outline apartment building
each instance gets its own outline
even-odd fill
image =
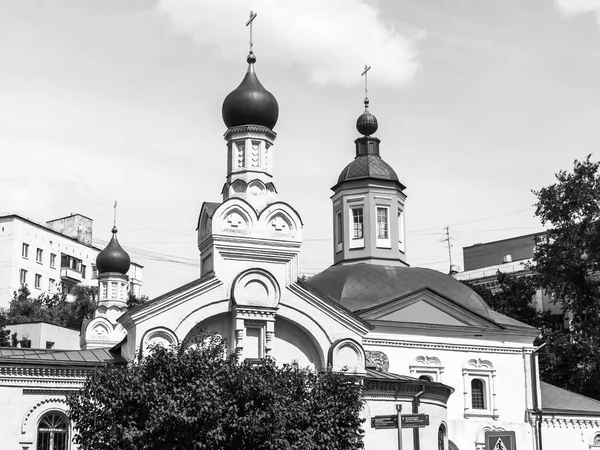
[[[34,297],[46,292],[52,294],[59,291],[68,293],[72,287],[79,285],[97,285],[96,257],[102,249],[95,247],[92,242],[93,230],[93,219],[80,214],[74,214],[49,221],[43,224],[17,214],[0,215],[0,307],[7,307],[14,294],[22,284],[26,284]],[[141,295],[143,266],[133,262],[129,271],[130,289],[137,296]]]

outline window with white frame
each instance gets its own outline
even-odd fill
[[[28,258],[28,254],[29,244],[25,243],[23,243],[22,246],[22,257],[24,258]]]
[[[37,248],[36,251],[36,262],[41,264],[43,260],[43,250],[39,248]]]
[[[50,256],[50,266],[51,268],[55,268],[56,266],[56,254],[51,253]]]
[[[37,289],[41,289],[41,282],[42,276],[39,274],[35,274],[34,285],[35,288]]]
[[[399,213],[398,218],[398,240],[399,250],[404,253],[405,253],[405,228],[404,213],[403,211]]]
[[[379,247],[390,247],[389,228],[389,207],[383,206],[376,206],[376,218],[377,228],[376,245]]]
[[[444,369],[439,358],[420,355],[415,358],[411,363],[409,367],[411,376],[424,380],[426,379],[421,377],[427,377],[428,381],[438,382],[442,382],[442,376]]]
[[[364,247],[364,211],[362,206],[360,207],[352,207],[350,217],[351,223],[352,237],[350,241],[350,248],[355,248]]]
[[[55,280],[51,278],[49,280],[48,286],[48,290],[50,293],[54,293],[55,292],[56,284]]]
[[[499,415],[496,406],[496,401],[495,382],[496,372],[491,362],[486,360],[478,359],[469,359],[463,369],[464,399],[464,412],[465,418],[472,417],[490,417],[497,419]]]
[[[69,425],[68,420],[62,413],[56,412],[49,412],[42,417],[39,423],[37,431],[37,450],[67,450],[69,447]]]
[[[339,211],[336,214],[336,252],[338,252],[342,250],[343,244],[343,222],[342,213],[343,212]]]
[[[20,283],[22,284],[26,284],[27,282],[27,270],[23,269],[20,269]]]

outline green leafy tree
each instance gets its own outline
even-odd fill
[[[128,294],[128,298],[126,304],[128,309],[131,309],[137,306],[141,305],[145,303],[149,300],[149,297],[145,295],[140,295],[142,296],[138,297],[130,290]]]
[[[80,329],[83,320],[91,318],[96,305],[97,287],[85,286],[76,286],[71,290],[69,299],[65,293],[56,293],[51,295],[44,293],[33,299],[27,286],[23,285],[14,294],[8,308],[4,313],[7,323],[25,323],[43,321],[57,325],[75,329]]]
[[[533,304],[533,300],[536,293],[537,287],[536,277],[531,275],[518,277],[514,275],[505,273],[498,271],[496,275],[497,285],[493,291],[480,285],[466,283],[480,295],[493,310],[510,317],[532,326],[538,326],[540,319],[540,315]]]
[[[6,318],[4,314],[0,313],[0,347],[7,347],[11,346],[10,331],[5,328],[7,323]]]
[[[354,377],[329,371],[317,373],[291,366],[279,367],[269,358],[252,364],[240,363],[235,353],[226,356],[226,343],[217,336],[209,334],[190,347],[167,348],[156,347],[141,361],[124,366],[99,369],[87,380],[82,390],[68,396],[67,401],[76,430],[75,441],[85,450],[115,449],[145,449],[258,450],[265,449],[315,450],[319,449],[350,450],[363,448],[360,412],[362,407],[360,382]]]
[[[600,399],[600,385],[597,381],[597,375],[600,371],[600,286],[599,281],[600,253],[600,177],[598,173],[599,163],[591,161],[589,156],[583,161],[574,161],[573,172],[561,171],[556,174],[556,183],[533,192],[537,196],[536,213],[543,225],[550,226],[546,236],[538,242],[534,257],[534,269],[541,287],[552,293],[555,298],[563,303],[565,312],[571,319],[569,329],[565,329],[561,320],[556,321],[546,320],[541,327],[542,335],[538,342],[547,344],[540,352],[540,365],[542,379],[585,395]]]

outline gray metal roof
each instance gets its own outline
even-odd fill
[[[331,267],[309,279],[308,283],[316,289],[330,296],[352,311],[358,311],[368,309],[425,288],[435,291],[469,310],[487,318],[491,318],[489,308],[483,299],[466,285],[445,274],[431,269],[411,267],[378,265],[365,263],[358,263],[351,265],[339,265]],[[505,317],[498,314],[496,318]]]
[[[17,363],[47,363],[65,365],[75,365],[98,366],[108,364],[123,364],[127,361],[118,354],[110,351],[110,348],[101,348],[85,350],[55,350],[37,349],[15,348],[4,347],[0,349],[0,363],[9,361]]]
[[[338,179],[338,184],[344,181],[355,179],[368,178],[374,178],[394,181],[399,182],[397,174],[379,155],[367,154],[358,156],[343,169]]]
[[[572,392],[542,381],[540,385],[542,401],[542,412],[546,414],[585,415],[600,416],[600,401]]]

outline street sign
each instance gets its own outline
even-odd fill
[[[486,450],[516,450],[515,437],[515,431],[495,431],[493,432],[486,432],[485,435]]]
[[[429,416],[426,414],[406,414],[401,416],[401,424],[403,428],[419,428],[424,427],[429,425]]]
[[[389,429],[398,427],[397,415],[388,415],[384,416],[375,416],[371,418],[371,427],[378,429]]]

